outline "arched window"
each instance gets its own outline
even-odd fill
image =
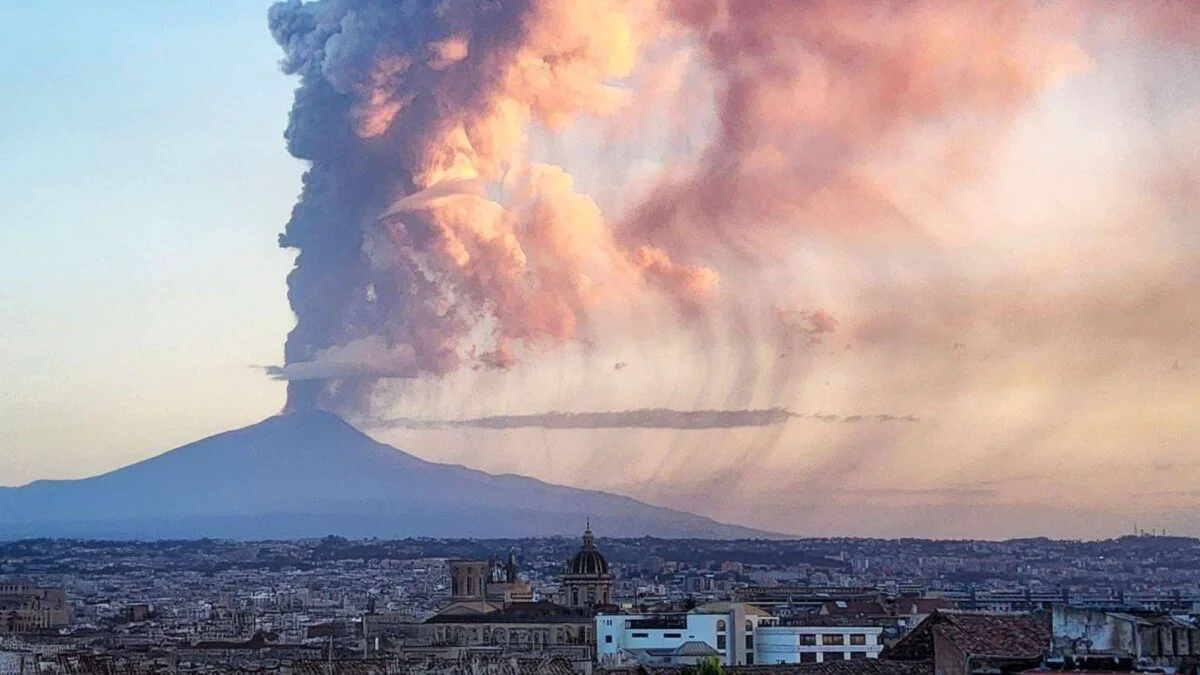
[[[717,632],[725,632],[727,628],[725,620],[718,620],[716,628]]]
[[[754,625],[752,621],[748,619],[745,622],[745,630],[748,632],[752,632],[754,629]]]

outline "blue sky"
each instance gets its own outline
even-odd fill
[[[0,411],[0,484],[19,484],[35,478],[87,475],[277,410],[283,389],[247,365],[279,362],[282,340],[292,321],[285,299],[285,277],[292,255],[274,246],[297,192],[301,164],[287,155],[282,137],[294,82],[277,72],[278,49],[267,33],[264,3],[224,1],[203,3],[77,2],[4,3],[0,18],[11,29],[0,45],[0,155]]]

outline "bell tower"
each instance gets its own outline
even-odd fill
[[[457,602],[475,600],[481,600],[485,597],[488,578],[488,564],[482,561],[468,560],[450,560],[452,602]]]

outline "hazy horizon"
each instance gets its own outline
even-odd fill
[[[1103,538],[1151,528],[1200,537],[1200,418],[1195,413],[1200,360],[1200,34],[1185,3],[1176,17],[1104,12],[1085,2],[1052,17],[1018,4],[1001,21],[975,6],[936,15],[814,9],[813,34],[778,29],[801,73],[771,71],[780,53],[759,53],[721,31],[762,31],[762,17],[679,15],[659,42],[642,32],[661,19],[626,13],[622,3],[561,5],[595,14],[578,87],[557,86],[570,101],[548,100],[533,79],[495,96],[504,101],[539,101],[495,153],[509,173],[460,176],[449,169],[419,197],[379,206],[372,215],[405,217],[464,198],[465,223],[483,194],[514,206],[517,282],[465,269],[497,259],[502,224],[445,226],[457,234],[413,260],[444,258],[453,314],[343,311],[340,340],[305,343],[306,357],[284,359],[284,341],[296,323],[286,295],[296,252],[278,248],[308,164],[290,155],[283,135],[299,79],[279,71],[285,52],[268,31],[267,4],[225,0],[199,7],[117,1],[80,6],[25,5],[0,8],[0,18],[21,29],[0,47],[12,68],[1,74],[0,264],[0,486],[102,473],[279,412],[292,383],[337,376],[352,384],[322,390],[324,403],[376,439],[425,459],[610,492],[744,526],[797,535]],[[390,123],[399,94],[385,81],[355,114],[368,125]],[[721,85],[745,85],[740,123],[726,128]],[[437,43],[436,74],[474,53],[450,41]],[[444,362],[435,348],[454,338],[460,352]],[[530,33],[543,40],[576,34],[565,29]],[[524,297],[526,286],[567,291]]]

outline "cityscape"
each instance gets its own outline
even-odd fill
[[[588,522],[581,538],[352,540],[336,536],[294,541],[165,540],[153,542],[44,539],[0,543],[0,672],[9,673],[412,672],[504,672],[515,663],[519,672],[675,672],[714,657],[730,669],[776,666],[783,672],[931,673],[942,658],[937,626],[946,621],[956,639],[1012,640],[1012,630],[1026,639],[984,654],[966,673],[1046,669],[1193,673],[1200,656],[1200,539],[1139,534],[1104,541],[970,541],[835,539],[776,540],[608,539],[594,535]],[[876,670],[847,671],[844,661],[877,660]]]

